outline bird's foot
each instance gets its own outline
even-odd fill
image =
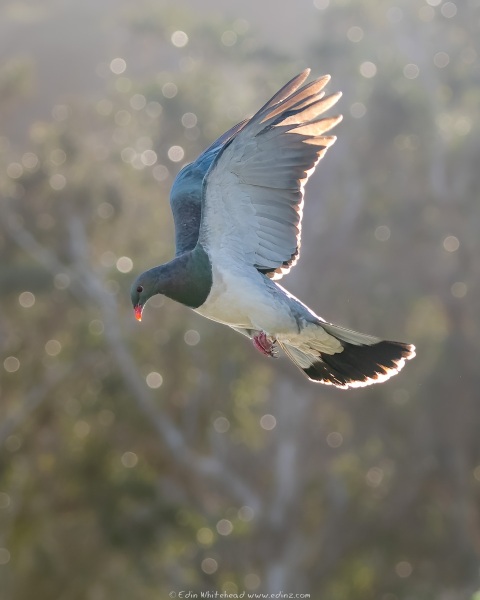
[[[252,340],[255,348],[265,355],[274,358],[278,358],[278,349],[276,345],[276,339],[269,337],[265,332],[261,331],[259,333],[253,336]]]

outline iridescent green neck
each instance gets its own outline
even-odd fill
[[[212,283],[212,272],[210,260],[206,252],[199,243],[192,251],[184,253],[166,264],[151,269],[145,274],[152,278],[153,287],[153,294],[160,293],[180,303],[192,308],[197,308],[203,304],[211,291]]]

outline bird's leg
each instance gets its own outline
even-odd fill
[[[278,352],[277,347],[275,343],[276,339],[269,337],[265,332],[261,331],[253,336],[252,339],[255,348],[265,355],[270,357],[277,358],[278,356]]]

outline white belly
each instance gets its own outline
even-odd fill
[[[296,324],[288,309],[288,300],[276,286],[267,286],[262,275],[256,272],[236,273],[218,268],[213,270],[213,282],[212,289],[205,303],[194,311],[210,319],[235,327],[260,330],[273,335],[285,331],[296,329]]]

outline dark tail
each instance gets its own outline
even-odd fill
[[[341,327],[327,323],[319,323],[319,327],[334,337],[340,341],[343,351],[331,354],[312,349],[312,353],[301,350],[287,344],[281,344],[284,350],[289,357],[311,380],[345,389],[353,387],[361,387],[385,381],[399,372],[405,365],[406,360],[412,359],[415,355],[415,347],[410,344],[384,340],[345,329]]]

